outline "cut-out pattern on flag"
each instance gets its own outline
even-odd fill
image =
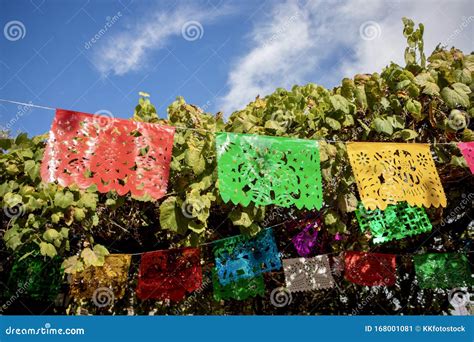
[[[213,276],[214,298],[216,300],[227,300],[232,299],[241,300],[245,300],[252,297],[260,296],[264,297],[265,287],[263,275],[259,275],[255,277],[251,278],[242,278],[230,283],[223,285],[220,283],[215,269],[213,269],[212,278]]]
[[[111,254],[104,257],[106,258],[103,266],[87,267],[84,271],[73,274],[71,278],[70,291],[71,296],[78,299],[94,299],[99,300],[98,296],[106,296],[111,305],[113,301],[120,299],[124,296],[128,279],[128,274],[131,262],[131,255],[123,254]],[[103,288],[109,289],[111,291],[104,291]]]
[[[386,209],[382,212],[380,209],[370,210],[365,209],[364,205],[360,203],[355,213],[360,227],[363,232],[370,230],[373,238],[373,243],[381,243],[397,239],[402,239],[406,237],[431,231],[432,227],[431,223],[423,207],[417,207],[409,206],[407,203],[403,202],[395,205],[388,205]]]
[[[357,183],[361,199],[366,209],[373,210],[377,208],[384,210],[388,205],[406,201],[411,206],[439,207],[440,205],[446,208],[446,197],[430,151],[429,145],[425,144],[390,143],[347,143],[347,149],[350,161]]]
[[[462,153],[472,173],[474,174],[474,142],[462,142],[464,143],[459,143],[458,146]]]
[[[349,251],[345,253],[345,278],[349,281],[360,285],[369,286],[390,286],[396,283],[396,255],[375,253],[357,252]]]
[[[318,141],[265,136],[248,134],[216,133],[216,145],[218,161],[219,190],[224,203],[230,200],[235,204],[249,205],[251,201],[257,205],[268,205],[273,204],[284,207],[295,205],[298,209],[305,208],[310,209],[322,207],[322,189]]]
[[[197,248],[182,248],[144,253],[141,258],[137,288],[137,295],[141,300],[154,299],[169,299],[173,301],[178,301],[183,299],[187,293],[190,293],[200,288],[202,283],[202,270],[200,260],[200,250]]]
[[[166,194],[170,163],[173,143],[174,127],[126,120],[57,109],[50,133],[41,168],[41,176],[44,181],[49,182],[57,181],[61,186],[68,186],[74,184],[83,189],[95,184],[100,192],[106,192],[114,190],[120,195],[124,195],[129,192],[133,195],[138,197],[149,196],[155,200]]]
[[[334,286],[334,280],[332,275],[328,257],[327,255],[321,255],[310,258],[303,258],[283,259],[283,267],[285,275],[286,287],[290,292],[308,291],[330,288]]]
[[[465,254],[455,253],[428,253],[430,254],[415,255],[414,258],[415,269],[418,283],[421,288],[453,288],[457,287],[470,286],[474,285],[474,282],[468,259]]]
[[[260,274],[281,268],[281,262],[278,250],[273,233],[272,229],[265,229],[253,238],[240,235],[224,239],[216,242],[213,250],[214,252],[217,275],[221,284],[224,285],[235,282],[239,279],[249,278],[253,278]]]

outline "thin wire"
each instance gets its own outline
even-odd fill
[[[36,105],[30,103],[26,103],[9,100],[4,99],[0,99],[0,102],[6,102],[14,104],[18,104],[20,105],[32,107],[44,109],[49,110],[55,110],[57,109],[49,107]]]
[[[226,237],[221,239],[215,240],[197,245],[196,247],[200,247],[209,245],[214,244],[218,242],[232,238],[233,236],[229,236],[231,237]],[[133,255],[141,255],[145,253],[160,251],[165,251],[170,249],[162,249],[160,250],[156,250],[144,252],[132,253],[123,253],[123,254],[135,256]],[[266,230],[274,228],[282,225],[294,219],[289,219],[282,222],[272,226],[264,228],[264,230]]]
[[[34,104],[21,102],[10,100],[4,99],[0,99],[0,102],[4,102],[21,105],[26,106],[43,109],[50,110],[56,110],[56,108],[49,107],[45,106],[36,105]],[[197,131],[207,132],[213,134],[217,132],[209,130],[202,128],[194,128],[183,126],[171,126],[179,129]],[[319,139],[315,141],[323,141],[329,143],[336,143],[341,142],[339,143],[352,142],[358,142],[356,141],[345,141],[339,140],[323,139]],[[455,141],[456,142],[432,143],[427,143],[425,144],[436,145],[449,145],[459,143]]]

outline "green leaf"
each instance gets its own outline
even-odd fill
[[[341,92],[342,96],[348,99],[352,99],[354,94],[355,86],[353,80],[352,80],[348,78],[344,78],[342,81]]]
[[[61,212],[56,212],[58,213],[54,213],[51,215],[51,219],[52,223],[59,223],[59,222],[64,216],[65,215]]]
[[[407,47],[404,54],[404,58],[407,65],[415,64],[416,60],[416,56],[415,53],[408,48]]]
[[[341,111],[346,114],[349,114],[349,103],[347,99],[340,95],[336,94],[337,95],[334,95],[329,98],[334,110],[339,111]]]
[[[392,135],[393,131],[393,128],[391,124],[388,120],[380,118],[376,118],[374,121],[374,126],[375,130],[379,133],[385,133],[389,135]]]
[[[104,256],[109,255],[107,248],[102,245],[98,244],[96,244],[93,249],[94,253],[99,256]]]
[[[18,229],[14,228],[9,228],[5,233],[3,237],[3,241],[4,240],[7,247],[13,250],[16,250],[19,246],[23,245],[21,240],[22,234],[19,233]]]
[[[407,86],[411,84],[411,80],[404,80],[399,82],[398,82],[396,86],[396,90],[401,90],[406,88]]]
[[[27,133],[21,133],[16,137],[15,142],[16,145],[20,145],[28,143],[29,139],[28,138]]]
[[[57,255],[57,252],[55,247],[53,244],[44,242],[41,242],[40,245],[40,251],[41,255],[46,256],[50,256],[48,257],[52,258]]]
[[[460,70],[458,69],[453,72],[453,74],[457,82],[462,83],[467,85],[471,84],[472,81],[471,72],[469,69],[465,68],[466,69]]]
[[[78,272],[82,272],[84,269],[84,265],[77,255],[75,255],[63,261],[63,262],[61,266],[64,270],[65,273],[70,274],[74,274]]]
[[[30,197],[28,200],[27,204],[26,202],[26,207],[31,211],[42,208],[46,203],[45,201],[41,199],[37,199],[33,197]]]
[[[6,207],[8,207],[12,208],[19,204],[22,204],[22,196],[18,194],[14,194],[14,193],[9,192],[7,193],[6,193],[3,200]]]
[[[205,141],[191,136],[188,142],[188,148],[185,152],[185,161],[192,169],[195,174],[198,175],[205,171],[206,163],[203,154],[203,150],[205,145]]]
[[[356,102],[360,108],[361,107],[364,111],[366,109],[368,105],[365,89],[363,85],[360,85],[355,88],[355,92]]]
[[[468,54],[470,55],[465,55],[463,61],[463,66],[471,72],[474,72],[474,54]]]
[[[426,82],[424,85],[423,91],[422,92],[427,95],[433,96],[437,96],[441,95],[439,93],[440,89],[438,85],[436,83],[432,82]]]
[[[96,210],[97,200],[98,202],[98,196],[96,193],[84,192],[85,193],[81,193],[81,195],[78,201],[77,202],[77,206],[79,207],[88,208],[94,211]]]
[[[344,120],[342,124],[345,127],[349,127],[354,125],[354,117],[351,115],[345,115],[344,118]]]
[[[86,214],[84,209],[82,208],[74,208],[74,219],[79,222],[85,219]]]
[[[12,144],[12,140],[7,138],[0,138],[0,148],[6,150],[10,149],[10,148]]]
[[[470,94],[471,92],[470,87],[462,83],[455,83],[450,86],[455,90],[455,91],[461,93]]]
[[[267,122],[266,120],[264,127],[268,129],[272,129],[280,131],[284,131],[285,129],[284,127],[280,125],[277,121],[272,120],[268,120]]]
[[[463,168],[467,168],[469,167],[464,157],[460,156],[461,157],[456,156],[452,156],[449,164],[454,166]]]
[[[465,87],[469,88],[463,84],[457,83],[452,85],[454,89],[447,87],[443,88],[441,92],[441,96],[446,104],[451,108],[455,108],[459,106],[465,107],[469,107],[469,97]]]
[[[395,138],[401,138],[406,141],[414,139],[418,137],[418,133],[416,131],[408,129],[403,129],[403,130],[396,132],[394,135]]]
[[[334,130],[340,130],[341,128],[341,124],[336,120],[330,117],[326,117],[325,120],[328,125]]]
[[[63,238],[68,238],[69,234],[69,228],[62,227],[64,228],[61,228],[60,234],[61,234]]]
[[[358,201],[354,194],[350,193],[347,194],[338,196],[338,205],[339,209],[343,212],[352,212],[356,210],[358,205]]]
[[[106,255],[103,250],[100,250],[96,251],[94,246],[94,251],[89,248],[85,248],[81,253],[81,258],[83,259],[86,266],[101,266],[104,264],[105,260],[104,255]],[[108,253],[106,250],[105,251]]]
[[[329,210],[325,213],[324,218],[324,223],[329,226],[335,224],[340,220],[336,212],[332,210]]]
[[[116,200],[112,198],[108,198],[105,203],[108,206],[114,206],[116,204]]]
[[[202,234],[205,230],[206,229],[206,225],[203,223],[201,222],[191,221],[188,223],[188,227],[189,229],[197,234]]]
[[[240,226],[239,225],[241,234],[243,234],[249,236],[254,236],[260,232],[261,231],[261,227],[258,225],[254,223],[248,227]]]
[[[254,222],[251,218],[248,213],[242,211],[234,210],[229,215],[229,217],[234,225],[246,227],[248,227]]]
[[[401,116],[395,115],[391,116],[389,116],[385,119],[392,125],[393,128],[399,129],[403,129],[405,126],[405,118]]]
[[[43,234],[43,239],[47,241],[48,242],[52,242],[56,239],[62,237],[62,236],[59,232],[54,229],[47,229]]]
[[[25,160],[24,168],[25,172],[29,175],[32,180],[35,180],[39,175],[39,164],[32,160],[27,160],[26,162]]]
[[[160,224],[162,229],[167,229],[178,233],[179,226],[178,228],[178,222],[176,208],[176,197],[171,196],[166,199],[160,206]]]
[[[405,106],[406,110],[418,121],[421,121],[423,118],[424,120],[425,115],[422,114],[422,106],[420,102],[416,100],[410,99],[406,102]]]
[[[69,191],[64,192],[66,193],[60,192],[56,192],[54,198],[54,205],[64,209],[69,207],[74,201],[74,197],[72,193]]]

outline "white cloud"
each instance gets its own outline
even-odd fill
[[[231,8],[227,5],[212,9],[206,8],[199,8],[195,6],[179,6],[169,11],[156,11],[141,19],[139,23],[125,31],[107,38],[106,42],[94,56],[94,64],[101,73],[106,74],[112,72],[117,75],[121,75],[142,69],[146,64],[149,53],[166,47],[172,37],[178,36],[182,36],[182,29],[188,27],[187,36],[179,38],[190,40],[194,40],[194,34],[205,35],[206,25],[212,23],[218,19],[231,12]]]
[[[263,96],[272,92],[278,87],[290,88],[294,84],[303,84],[310,81],[329,86],[337,85],[343,77],[351,77],[357,73],[380,71],[392,61],[403,64],[403,54],[406,43],[402,33],[401,17],[405,16],[425,24],[425,52],[428,56],[439,42],[447,42],[449,46],[453,45],[468,53],[473,50],[472,35],[474,27],[474,12],[469,0],[447,1],[426,1],[401,0],[369,1],[355,0],[343,2],[310,0],[306,3],[289,1],[274,5],[268,16],[260,19],[251,32],[248,53],[238,57],[228,77],[229,91],[220,99],[219,108],[228,116],[235,110],[242,108],[259,94]],[[360,32],[361,24],[375,22],[365,33],[370,35],[364,40]],[[369,39],[371,33],[375,33],[374,39]],[[463,22],[468,23],[461,29]],[[376,32],[370,30],[375,28]]]

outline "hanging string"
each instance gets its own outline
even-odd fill
[[[215,240],[197,245],[196,247],[200,247],[209,245],[217,243],[234,237],[235,236],[229,236],[231,237],[226,237],[221,239]],[[142,252],[134,253],[123,253],[123,254],[135,256],[136,255],[141,255],[146,253],[160,251],[165,251],[170,249],[161,249],[163,250],[158,250]],[[269,227],[264,228],[263,230],[266,230],[274,228],[282,225],[294,219],[289,219],[282,222]]]
[[[26,103],[9,100],[4,99],[0,99],[0,102],[4,102],[21,105],[31,107],[43,109],[50,110],[57,110],[54,108],[43,106],[35,105],[30,103]]]
[[[226,237],[221,239],[215,240],[197,245],[196,247],[200,247],[214,244],[234,237],[235,236]],[[274,225],[264,228],[263,230],[273,229],[294,220],[294,218],[291,218],[284,221]],[[416,255],[421,253],[416,252],[399,254],[400,253],[392,253],[389,252],[381,254],[388,254],[395,255],[399,257]],[[149,251],[144,252],[132,253],[120,253],[133,256],[140,255],[151,252],[171,250],[169,249],[163,249],[159,250]],[[437,251],[440,253],[456,253],[469,254],[474,253],[474,251],[464,252],[455,252]],[[346,251],[331,252],[320,254],[321,255],[330,255],[341,254]],[[369,251],[359,251],[365,253],[372,253]],[[437,253],[435,251],[428,253]]]
[[[20,102],[11,100],[3,99],[0,98],[0,102],[4,102],[9,103],[36,108],[55,111],[57,109],[50,107],[37,105],[29,103]],[[209,132],[207,133],[215,134],[216,132],[217,131],[213,131],[202,128],[194,128],[183,126],[171,126],[178,129],[196,131]],[[344,141],[340,140],[322,139],[317,139],[317,141],[323,141],[327,143],[337,143],[358,142],[356,141]],[[459,142],[455,141],[453,142],[444,142],[436,143],[438,142],[431,143],[427,143],[425,144],[436,145],[449,145],[456,144]],[[426,143],[424,142],[419,142],[422,143]]]

